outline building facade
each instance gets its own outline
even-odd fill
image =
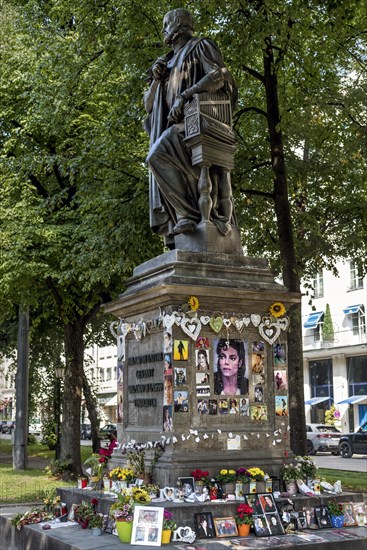
[[[367,359],[366,312],[366,295],[367,277],[360,277],[353,261],[348,261],[337,264],[339,277],[324,269],[317,274],[312,282],[313,290],[303,297],[302,309],[304,373],[306,416],[307,422],[324,422],[326,410],[334,404],[336,409],[335,416],[343,432],[353,431],[367,419]]]

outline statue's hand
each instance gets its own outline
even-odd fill
[[[178,123],[182,121],[184,117],[184,109],[185,99],[181,97],[178,97],[175,101],[168,115],[168,122],[171,123]]]
[[[165,57],[161,57],[156,60],[156,61],[152,68],[152,71],[154,80],[160,81],[161,80],[165,78],[167,71],[167,62]]]

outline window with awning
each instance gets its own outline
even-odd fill
[[[305,401],[305,405],[309,405],[312,406],[330,399],[330,396],[327,396],[323,397],[315,397]]]
[[[338,402],[338,405],[345,404],[352,404],[352,405],[360,403],[363,401],[366,401],[367,403],[367,395],[358,395],[360,396],[355,395],[353,396],[351,396],[346,399],[342,400],[343,401]]]
[[[359,313],[357,312],[363,313],[363,304],[355,304],[357,305],[353,305],[346,307],[343,311],[343,313],[346,315],[354,314]]]
[[[324,314],[323,312],[314,312],[308,315],[308,317],[304,324],[304,328],[309,329],[316,329],[319,324]]]

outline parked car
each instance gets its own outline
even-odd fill
[[[84,424],[81,424],[81,439],[85,440],[86,439],[90,439],[92,438],[91,429],[91,425],[86,423],[82,423]]]
[[[41,435],[42,431],[42,425],[40,421],[41,420],[34,420],[29,423],[28,433],[30,434],[37,435]]]
[[[110,433],[113,433],[116,437],[117,435],[117,426],[114,424],[107,424],[99,430],[99,435],[101,439],[106,439]]]
[[[367,454],[367,421],[365,421],[356,432],[341,435],[339,443],[339,453],[341,457],[345,458],[349,458],[353,456],[353,454]]]
[[[3,426],[5,426],[7,422],[6,420],[1,420],[0,423],[0,433],[3,433]]]
[[[2,433],[7,434],[11,434],[12,432],[15,428],[15,421],[6,421],[6,423],[1,426],[2,429]]]
[[[307,446],[307,451],[308,455],[314,455],[318,452],[330,452],[334,455],[339,455],[339,440],[342,433],[335,426],[322,424],[306,424]]]

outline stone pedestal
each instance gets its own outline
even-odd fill
[[[259,467],[270,475],[277,475],[289,448],[287,389],[276,391],[274,381],[277,371],[286,379],[288,360],[286,342],[288,318],[270,318],[269,307],[275,302],[282,302],[286,308],[300,299],[299,295],[288,293],[283,286],[275,282],[265,260],[233,255],[173,250],[138,266],[127,285],[127,290],[116,300],[106,305],[105,310],[120,319],[116,330],[119,340],[120,369],[122,376],[119,388],[123,391],[121,422],[118,426],[118,440],[122,443],[160,441],[165,442],[165,451],[154,467],[154,480],[162,486],[175,486],[178,477],[188,477],[195,468],[205,469],[214,477],[222,468]],[[236,393],[225,395],[218,390],[219,342],[240,343],[244,350]],[[198,311],[189,311],[188,300],[191,295],[199,300]],[[199,366],[199,352],[204,351],[210,366]],[[124,460],[118,450],[111,459],[111,467]],[[151,452],[146,455],[146,469],[150,469]],[[171,347],[166,332],[170,335]]]

